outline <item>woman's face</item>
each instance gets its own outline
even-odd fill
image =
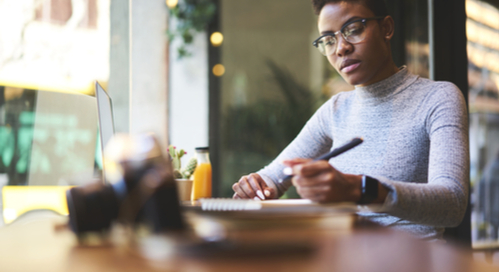
[[[366,21],[366,35],[364,40],[355,44],[348,43],[340,34],[337,34],[337,43],[336,47],[331,54],[327,55],[329,62],[348,83],[352,85],[364,86],[372,84],[382,80],[390,76],[395,73],[395,66],[392,60],[389,42],[392,36],[393,22],[389,16],[382,20],[370,20]],[[366,18],[375,17],[374,13],[363,5],[343,2],[337,3],[329,3],[324,6],[319,14],[318,25],[320,35],[338,32],[344,24],[354,20]]]

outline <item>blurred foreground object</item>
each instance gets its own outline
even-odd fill
[[[69,223],[73,231],[78,234],[91,231],[107,231],[114,221],[132,226],[139,225],[144,225],[156,233],[171,230],[180,230],[185,227],[180,212],[180,208],[174,179],[170,162],[163,156],[158,140],[152,135],[142,134],[137,136],[117,135],[107,144],[104,154],[105,167],[110,170],[111,174],[107,176],[109,183],[95,183],[80,187],[75,187],[68,191],[67,196],[69,215]]]

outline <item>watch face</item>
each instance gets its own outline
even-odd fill
[[[368,204],[373,202],[378,196],[378,180],[375,179],[368,176],[363,175],[362,179],[361,190],[361,198],[359,202],[359,204]]]

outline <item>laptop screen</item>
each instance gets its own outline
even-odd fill
[[[95,82],[95,88],[99,121],[99,129],[101,145],[101,154],[104,154],[104,149],[114,134],[114,127],[112,107],[112,101],[106,91],[102,88],[98,82]],[[103,163],[103,181],[106,181],[105,168]]]

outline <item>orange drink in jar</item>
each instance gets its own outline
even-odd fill
[[[210,198],[212,195],[212,170],[209,158],[208,146],[201,148],[196,148],[196,151],[198,163],[193,175],[193,183],[192,187],[191,200],[197,200],[201,198]]]

